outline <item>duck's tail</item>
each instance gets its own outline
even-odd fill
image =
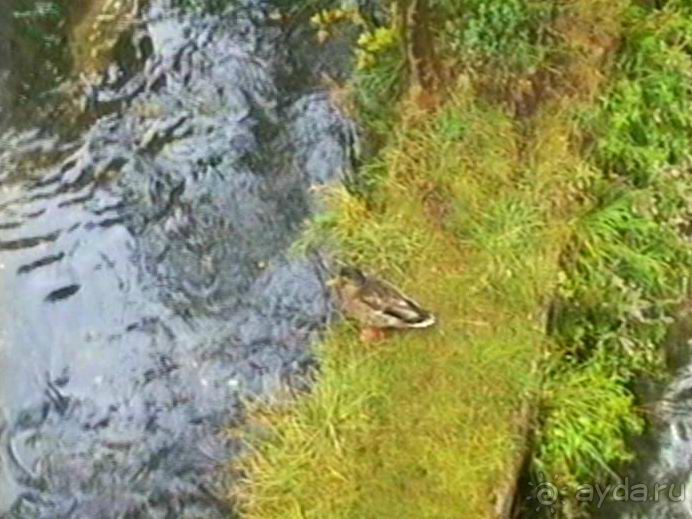
[[[432,313],[422,308],[414,301],[410,299],[404,299],[400,305],[396,307],[394,312],[390,312],[393,314],[399,319],[402,328],[426,328],[435,324],[436,320]]]
[[[411,321],[407,322],[408,327],[415,328],[426,328],[431,326],[435,324],[436,320],[435,316],[429,313],[425,312],[420,314],[420,319],[412,322]]]

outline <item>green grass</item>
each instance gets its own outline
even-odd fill
[[[643,424],[640,416],[633,413],[634,397],[627,388],[627,382],[608,359],[596,358],[582,365],[563,365],[559,372],[555,372],[544,389],[545,411],[546,420],[542,427],[543,435],[551,440],[543,443],[534,469],[560,482],[561,489],[574,483],[594,482],[612,477],[616,480],[615,464],[630,461],[633,457],[626,444],[627,438],[623,431],[633,434],[641,433]]]
[[[247,478],[235,492],[245,517],[481,517],[491,515],[497,490],[506,482],[522,444],[519,419],[522,403],[538,394],[540,378],[535,369],[546,348],[543,307],[557,281],[557,257],[567,233],[567,211],[555,210],[563,204],[561,187],[573,177],[564,164],[575,159],[565,145],[567,116],[557,107],[545,115],[536,150],[551,147],[550,160],[543,163],[541,182],[535,182],[516,152],[524,132],[503,110],[478,100],[475,92],[462,88],[439,115],[405,126],[380,155],[381,164],[371,170],[378,176],[385,167],[386,179],[379,177],[367,199],[344,191],[331,194],[332,210],[316,221],[306,238],[307,244],[320,243],[394,281],[437,313],[440,325],[430,331],[395,335],[383,345],[361,345],[351,324],[345,322],[332,332],[319,349],[320,371],[313,392],[299,397],[292,406],[256,410],[262,433],[252,442],[254,451],[237,467]]]
[[[394,281],[439,316],[439,325],[431,330],[394,336],[383,345],[365,346],[351,323],[337,325],[317,351],[321,367],[313,390],[286,406],[259,406],[252,414],[258,425],[245,434],[252,452],[233,468],[242,477],[232,495],[248,518],[492,517],[496,491],[506,483],[522,447],[520,412],[528,401],[538,411],[532,469],[569,486],[607,481],[632,457],[628,440],[641,431],[645,421],[630,387],[641,373],[662,375],[659,347],[675,307],[684,293],[692,262],[688,223],[692,218],[692,179],[687,161],[689,146],[689,9],[683,1],[669,1],[660,10],[625,1],[577,0],[556,7],[548,1],[466,2],[462,5],[443,0],[434,3],[446,31],[440,44],[442,58],[457,75],[434,112],[423,111],[406,101],[369,112],[361,106],[368,126],[386,137],[386,147],[360,171],[355,185],[324,194],[329,208],[307,228],[301,244],[305,249],[317,246]],[[375,108],[402,86],[392,65],[397,57],[384,53],[356,94],[369,98]],[[532,102],[536,106],[519,116],[515,106]]]
[[[692,96],[687,84],[692,62],[684,50],[692,34],[688,8],[684,2],[669,2],[660,10],[632,6],[623,12],[621,32],[622,46],[603,97],[582,118],[583,131],[594,142],[586,154],[596,174],[582,191],[587,200],[574,226],[574,236],[561,258],[562,272],[556,299],[553,335],[557,342],[556,363],[548,369],[551,382],[545,398],[544,427],[539,431],[535,465],[568,485],[607,480],[631,455],[624,440],[640,432],[644,421],[630,387],[639,375],[663,376],[661,346],[675,311],[686,293],[692,264],[692,249],[685,223],[692,217],[692,179],[688,162],[691,136],[688,115]]]

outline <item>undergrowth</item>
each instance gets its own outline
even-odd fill
[[[451,0],[440,0],[435,3],[446,21],[444,43],[464,61],[476,67],[482,67],[488,64],[494,68],[495,75],[499,69],[517,72],[533,69],[539,65],[548,49],[540,44],[547,36],[546,32],[554,10],[554,3],[550,2],[530,0],[517,0],[495,1],[473,0],[458,2]]]
[[[632,459],[624,441],[641,431],[644,423],[631,390],[634,381],[639,375],[662,376],[660,347],[677,306],[685,295],[692,259],[687,223],[692,215],[692,180],[687,162],[692,134],[689,116],[691,98],[687,79],[692,71],[691,57],[684,51],[692,34],[688,7],[682,2],[668,2],[662,10],[631,6],[622,14],[622,44],[607,89],[595,108],[583,114],[584,133],[591,139],[588,155],[598,173],[586,191],[589,201],[574,225],[574,238],[562,256],[563,277],[555,301],[555,336],[560,345],[558,362],[551,367],[544,419],[535,466],[571,485],[613,478],[620,463]]]

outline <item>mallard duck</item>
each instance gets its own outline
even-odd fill
[[[362,337],[370,339],[382,336],[385,329],[427,328],[435,323],[435,317],[410,298],[389,283],[364,274],[361,270],[353,267],[342,267],[339,271],[337,277],[329,283],[334,288],[341,305],[341,309],[345,315],[365,325]]]

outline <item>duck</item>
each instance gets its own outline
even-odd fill
[[[329,283],[334,289],[344,315],[358,322],[364,326],[361,335],[361,339],[367,342],[378,340],[384,338],[387,330],[396,329],[417,329],[431,327],[436,321],[435,316],[397,288],[385,281],[364,273],[361,269],[350,266],[345,266],[340,268],[336,277]]]

